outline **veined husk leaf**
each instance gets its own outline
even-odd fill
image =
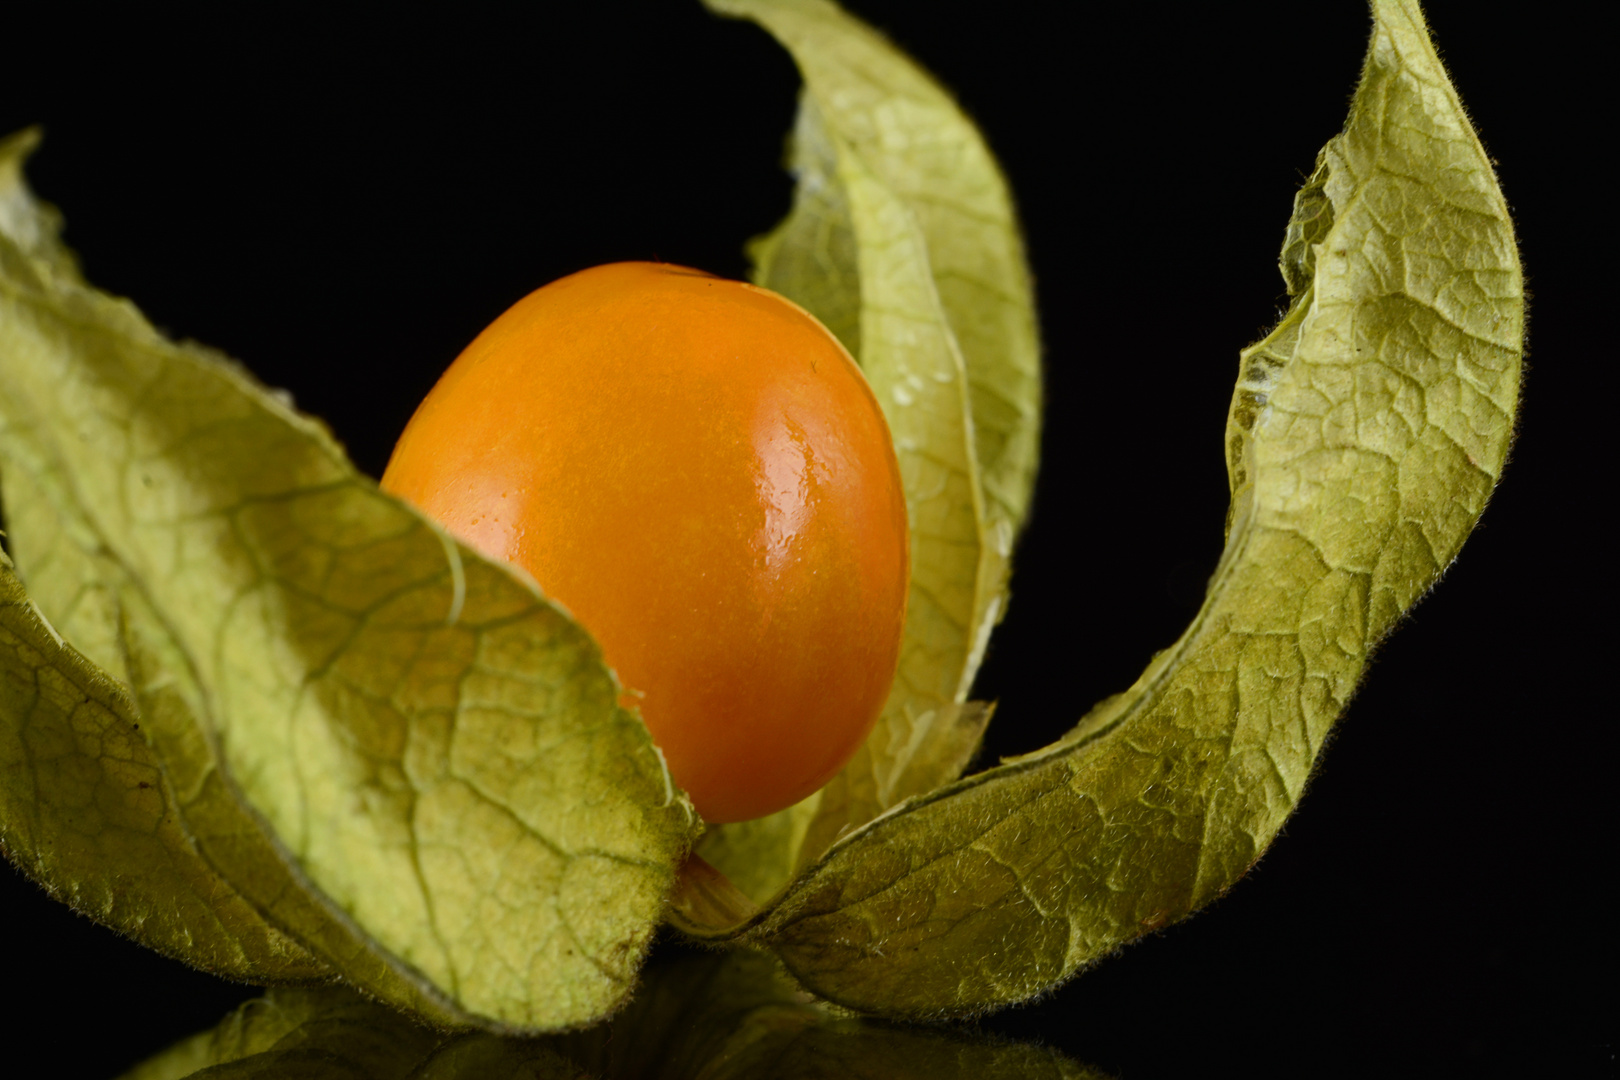
[[[238,977],[274,981],[343,977],[386,1001],[445,1022],[526,1030],[571,1027],[606,1015],[627,996],[694,826],[689,806],[673,790],[642,724],[617,706],[619,689],[587,634],[508,570],[475,556],[356,472],[331,437],[216,353],[162,339],[131,306],[85,286],[56,239],[54,218],[31,199],[19,178],[28,139],[11,139],[0,154],[0,468],[10,546],[31,596],[6,577],[14,640],[0,713],[7,750],[4,838],[10,855],[59,895],[147,944]],[[84,650],[42,651],[22,614],[36,606]],[[203,914],[176,903],[153,919],[169,891],[219,897]],[[163,826],[142,848],[127,839],[138,810]],[[100,854],[67,857],[59,834],[76,829]],[[149,872],[124,872],[160,841]],[[91,796],[106,804],[100,816],[82,811]],[[106,901],[113,880],[130,898]],[[96,704],[79,706],[59,682]]]
[[[186,837],[191,857],[246,901],[246,908],[219,912],[221,928],[235,930],[245,917],[263,921],[310,945],[301,965],[271,958],[225,965],[203,949],[194,914],[175,920],[167,935],[158,936],[165,919],[104,919],[159,950],[227,976],[262,983],[332,980],[336,971],[397,1004],[451,1023],[456,1018],[384,959],[354,929],[335,919],[303,883],[218,768],[202,718],[204,710],[188,661],[129,575],[101,549],[91,528],[65,508],[71,499],[49,497],[42,484],[61,496],[59,476],[16,443],[15,464],[3,473],[15,546],[20,538],[29,564],[30,603],[55,613],[57,632],[123,689],[145,746],[160,764],[164,786],[175,795],[170,823]],[[105,845],[99,872],[118,868],[116,895],[128,890],[127,869],[119,864],[129,842],[115,833]],[[37,869],[30,872],[46,886],[83,881],[83,874]],[[168,885],[154,884],[150,906],[162,914]],[[37,855],[51,850],[37,842],[29,847]],[[44,786],[47,806],[57,785]]]
[[[789,48],[806,79],[790,155],[797,182],[793,211],[774,231],[754,243],[755,281],[798,301],[836,332],[860,363],[887,416],[900,462],[912,532],[912,582],[898,677],[874,732],[845,769],[811,800],[769,819],[712,830],[699,849],[755,901],[763,901],[836,838],[904,800],[957,778],[975,753],[991,709],[966,700],[991,630],[1004,610],[1009,550],[1028,509],[1038,450],[1040,407],[1039,351],[1029,277],[1007,185],[976,128],[928,74],[870,29],[824,0],[708,0],[716,11],[757,21]]]
[[[728,936],[773,950],[807,989],[849,1007],[909,1018],[971,1014],[1038,995],[1123,943],[1181,917],[1222,893],[1260,857],[1298,800],[1329,729],[1361,677],[1370,650],[1454,559],[1501,473],[1515,418],[1523,332],[1522,281],[1510,218],[1488,162],[1411,0],[1375,0],[1373,37],[1345,131],[1329,142],[1288,227],[1281,264],[1295,302],[1273,334],[1243,352],[1226,434],[1233,497],[1227,541],[1202,608],[1182,638],[1155,659],[1131,689],[1102,703],[1060,742],[907,803],[840,840],[776,901]]]
[[[138,934],[147,945],[228,977],[321,980],[329,970],[295,941],[271,924],[201,857],[176,810],[177,796],[161,762],[142,738],[127,686],[109,677],[64,641],[23,591],[6,556],[0,552],[0,847],[22,870],[57,896],[100,921]]]
[[[370,1080],[688,1080],[851,1080],[1105,1080],[1098,1074],[1047,1048],[976,1037],[951,1030],[896,1027],[843,1017],[798,991],[767,956],[737,951],[652,962],[634,1002],[610,1023],[569,1035],[524,1040],[485,1033],[442,1034],[414,1025],[406,1017],[343,990],[277,990],[236,1010],[215,1028],[185,1039],[128,1072],[120,1080],[177,1080],[194,1075],[220,1080],[259,1077],[293,1080],[334,1077]]]

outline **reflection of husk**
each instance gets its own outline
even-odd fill
[[[634,1002],[610,1023],[578,1033],[539,1039],[502,1038],[484,1033],[443,1034],[416,1025],[398,1013],[342,989],[277,990],[236,1010],[214,1029],[188,1038],[127,1072],[120,1080],[179,1080],[206,1068],[210,1080],[341,1076],[353,1080],[503,1080],[507,1077],[549,1080],[838,1080],[857,1075],[893,1080],[1104,1080],[1101,1075],[1048,1048],[985,1038],[945,1028],[910,1028],[847,1018],[793,989],[770,958],[751,952],[673,954],[652,960]]]

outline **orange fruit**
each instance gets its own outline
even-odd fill
[[[786,807],[821,788],[861,745],[881,710],[896,671],[909,577],[908,523],[897,463],[885,419],[862,373],[835,337],[803,309],[768,290],[664,263],[619,263],[588,269],[536,290],[497,319],[453,363],[417,410],[397,444],[381,485],[421,509],[474,549],[521,566],[592,633],[640,711],[675,780],[711,822],[744,821]]]

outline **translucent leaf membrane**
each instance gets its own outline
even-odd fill
[[[899,674],[873,735],[838,777],[807,803],[762,821],[713,830],[700,849],[755,901],[762,901],[843,833],[960,775],[976,749],[991,710],[966,699],[992,628],[1004,610],[1007,563],[1013,538],[1027,511],[1039,437],[1040,389],[1038,345],[1027,269],[1006,183],[978,132],[946,93],[906,56],[828,2],[711,2],[715,11],[755,19],[790,49],[806,80],[791,150],[797,186],[793,210],[775,231],[755,242],[756,281],[799,302],[834,330],[857,358],[886,413],[901,466],[912,532],[912,584]]]
[[[329,976],[325,966],[269,922],[201,856],[175,808],[179,798],[163,765],[143,739],[127,687],[106,675],[65,642],[21,588],[8,559],[0,553],[0,846],[24,872],[85,914],[136,935],[152,947],[229,978],[258,981],[267,977],[318,980]]]
[[[653,963],[638,998],[613,1022],[578,1034],[537,1039],[504,1038],[487,1033],[447,1034],[418,1027],[401,1015],[342,990],[278,990],[235,1011],[216,1028],[186,1039],[126,1073],[120,1080],[177,1080],[194,1074],[216,1080],[269,1077],[285,1080],[343,1077],[352,1080],[646,1080],[850,1080],[1105,1080],[1102,1076],[1047,1048],[983,1039],[940,1029],[902,1029],[840,1017],[794,990],[768,957],[739,951]]]
[[[1299,799],[1328,731],[1363,672],[1369,651],[1455,557],[1501,473],[1515,414],[1523,331],[1522,282],[1510,220],[1487,159],[1435,54],[1416,3],[1379,0],[1366,65],[1344,132],[1329,143],[1288,224],[1281,264],[1295,303],[1273,334],[1243,352],[1226,433],[1233,502],[1225,550],[1196,620],[1129,690],[1102,703],[1059,743],[906,803],[840,839],[779,898],[740,928],[709,931],[773,950],[807,989],[853,1008],[908,1018],[971,1014],[1038,995],[1119,945],[1185,915],[1223,892],[1259,858]],[[860,181],[843,174],[853,221]]]
[[[56,239],[56,221],[20,184],[26,136],[0,145],[0,457],[9,545],[30,595],[7,572],[4,831],[8,853],[58,895],[140,940],[222,973],[263,982],[343,977],[386,1001],[441,1020],[524,1030],[572,1026],[606,1014],[628,995],[693,826],[689,807],[674,793],[640,722],[617,707],[618,688],[588,636],[524,582],[463,549],[359,475],[320,425],[294,413],[221,356],[159,337],[131,306],[83,285]],[[64,644],[42,650],[40,612],[58,625]]]

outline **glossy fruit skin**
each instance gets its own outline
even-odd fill
[[[596,637],[664,754],[673,777],[710,822],[744,821],[787,807],[823,786],[861,745],[880,712],[896,672],[909,580],[909,532],[899,471],[885,419],[862,373],[834,336],[800,307],[764,289],[664,263],[618,263],[586,270],[543,287],[515,304],[466,348],[419,407],[397,445],[381,483],[485,555],[517,563]]]

